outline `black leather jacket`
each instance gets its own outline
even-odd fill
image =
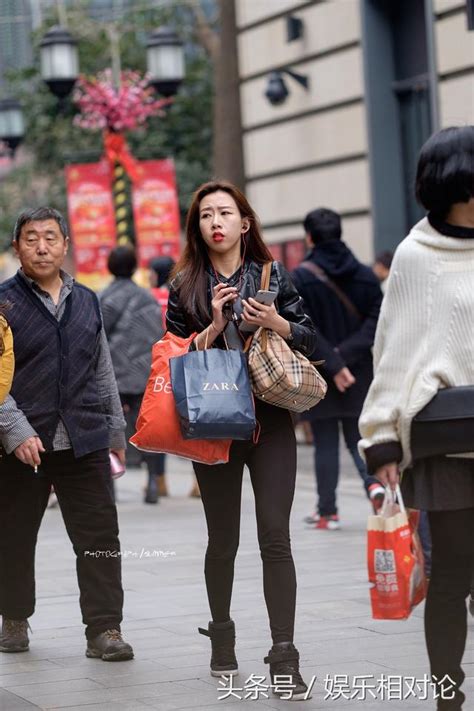
[[[288,341],[292,347],[309,356],[314,352],[316,344],[316,332],[312,321],[309,316],[304,313],[302,306],[302,300],[295,288],[287,271],[280,262],[273,262],[272,266],[269,290],[276,291],[278,295],[275,302],[276,309],[283,318],[290,322],[291,337]],[[172,283],[170,287],[167,316],[166,317],[167,329],[180,337],[188,337],[194,332],[200,332],[211,323],[211,312],[212,290],[218,282],[211,266],[208,267],[208,294],[209,318],[206,323],[201,322],[196,316],[185,312],[179,302],[179,275]],[[254,296],[261,287],[262,265],[251,261],[246,261],[239,294],[243,300]],[[220,275],[220,282],[225,282],[232,286],[238,286],[240,279],[240,269],[228,279]],[[226,347],[221,336],[214,343],[219,347]],[[242,310],[238,302],[234,308],[237,313]]]

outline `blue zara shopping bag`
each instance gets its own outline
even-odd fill
[[[254,402],[249,379],[246,359],[243,353],[237,350],[225,350],[213,349],[191,351],[182,356],[170,359],[171,384],[184,439],[225,439],[246,440],[251,439],[256,425]]]

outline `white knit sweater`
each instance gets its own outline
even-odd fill
[[[415,225],[396,251],[376,333],[374,348],[374,379],[368,393],[359,422],[362,439],[359,444],[361,454],[372,445],[396,441],[402,445],[403,457],[400,466],[402,470],[411,464],[410,431],[412,419],[432,398],[440,388],[474,384],[474,239],[449,237],[439,234],[425,218]]]

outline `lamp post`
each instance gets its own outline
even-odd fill
[[[175,95],[184,77],[184,58],[183,43],[178,37],[175,31],[168,27],[161,27],[153,32],[150,36],[147,43],[147,66],[150,77],[150,82],[159,94],[168,97]]]
[[[22,141],[24,136],[24,122],[23,115],[20,104],[17,100],[10,98],[0,100],[0,138],[9,148],[12,154],[14,154],[18,146]]]
[[[77,43],[67,29],[58,25],[50,29],[43,38],[40,45],[41,76],[52,93],[61,100],[68,96],[72,90],[79,73],[79,67]]]
[[[120,53],[120,33],[116,22],[107,23],[106,29],[109,38],[112,70],[113,91],[101,95],[100,106],[93,107],[98,111],[89,110],[89,115],[100,114],[106,117],[104,136],[105,153],[113,170],[112,185],[119,243],[124,244],[132,241],[131,236],[133,224],[129,202],[131,170],[133,159],[128,152],[123,132],[137,127],[142,120],[133,125],[130,121],[130,106],[128,110],[127,120],[117,121],[117,105],[113,104],[113,112],[106,112],[111,100],[121,96],[126,107],[127,79],[122,79],[127,72],[122,73]],[[170,98],[176,94],[184,76],[184,48],[175,31],[168,27],[161,27],[151,34],[147,43],[147,67],[150,77],[148,85],[142,81],[143,86],[136,87],[146,95],[147,106],[160,104],[159,100],[149,101],[154,89],[165,98],[160,102],[165,105]],[[87,80],[81,77],[76,84],[79,72],[79,66],[76,41],[64,27],[56,26],[49,30],[40,43],[41,59],[41,75],[51,92],[57,96],[61,102],[68,96],[76,85],[76,94],[80,92]],[[95,91],[100,83],[101,74],[93,81]],[[111,114],[115,114],[115,120],[111,119]]]
[[[47,32],[40,43],[41,76],[52,93],[61,100],[71,93],[79,73],[77,42],[66,28],[56,25]],[[183,44],[174,30],[168,27],[161,27],[151,34],[147,43],[147,70],[150,76],[150,82],[157,92],[165,97],[175,96],[184,77],[185,68]],[[120,77],[120,68],[119,34],[115,25],[110,25],[108,31],[111,47],[112,64],[114,77],[118,85]]]

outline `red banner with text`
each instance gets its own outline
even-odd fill
[[[132,185],[132,198],[134,217],[135,236],[139,267],[146,270],[151,259],[160,256],[170,256],[176,260],[180,253],[180,230],[179,211],[174,164],[171,159],[141,161],[137,162],[137,178]]]
[[[66,175],[69,219],[76,266],[76,279],[94,289],[103,288],[110,279],[107,267],[107,259],[110,251],[116,244],[116,225],[112,195],[110,167],[107,161],[103,159],[100,163],[78,164],[66,166]]]

